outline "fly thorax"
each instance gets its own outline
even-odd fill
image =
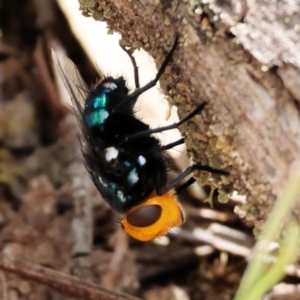
[[[117,85],[113,82],[105,82],[107,83],[103,83],[102,88],[99,92],[92,93],[89,98],[86,102],[83,115],[86,123],[89,128],[91,128],[95,126],[104,125],[105,121],[109,116],[109,112],[107,108],[108,102],[108,96],[113,90],[117,89]]]

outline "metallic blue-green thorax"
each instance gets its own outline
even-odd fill
[[[109,114],[107,110],[107,94],[111,92],[111,89],[104,89],[102,93],[96,97],[90,99],[89,103],[86,103],[86,105],[84,113],[84,118],[86,123],[88,127],[92,127],[96,125],[100,125],[104,124],[105,120],[108,118]]]

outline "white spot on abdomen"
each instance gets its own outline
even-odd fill
[[[132,170],[131,170],[127,178],[128,183],[131,185],[133,185],[138,182],[139,178],[139,177],[135,168]]]
[[[117,158],[118,154],[118,150],[114,147],[109,147],[104,150],[105,153],[105,157],[108,162],[110,162],[112,160]]]
[[[126,199],[125,200],[123,192],[118,190],[117,192],[117,196],[120,201],[124,203]]]
[[[101,184],[105,187],[107,187],[107,184],[103,182],[102,178],[101,177],[100,175],[98,178],[98,179]]]
[[[146,158],[144,156],[140,155],[137,160],[140,166],[143,166],[146,162]]]

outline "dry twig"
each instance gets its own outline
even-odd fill
[[[138,300],[139,298],[126,294],[114,292],[95,284],[83,281],[75,277],[58,272],[41,266],[26,262],[11,259],[0,253],[0,269],[7,272],[12,273],[26,280],[29,280],[46,285],[54,289],[64,295],[70,297],[83,298],[86,300]]]

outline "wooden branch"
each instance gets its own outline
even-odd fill
[[[205,100],[209,100],[209,105],[203,114],[180,129],[187,134],[186,143],[196,162],[208,163],[214,167],[223,167],[231,173],[230,180],[216,183],[209,178],[210,185],[218,187],[224,200],[233,189],[247,196],[247,202],[244,207],[246,219],[254,221],[258,225],[266,216],[274,200],[281,192],[286,180],[290,164],[300,156],[300,124],[298,108],[299,94],[297,88],[299,81],[299,31],[300,16],[294,12],[299,11],[299,4],[285,3],[283,9],[278,9],[277,4],[270,1],[235,1],[228,3],[211,0],[199,5],[192,6],[189,1],[159,1],[95,0],[95,6],[91,7],[91,1],[79,0],[83,12],[97,19],[106,21],[109,29],[117,31],[122,34],[124,43],[136,48],[142,47],[152,55],[159,66],[165,54],[170,48],[176,35],[179,34],[180,47],[176,51],[171,64],[161,82],[162,89],[173,98],[170,102],[177,105],[180,117],[184,116],[196,105]],[[206,183],[208,179],[201,176],[201,182]],[[283,66],[288,63],[289,69]]]

